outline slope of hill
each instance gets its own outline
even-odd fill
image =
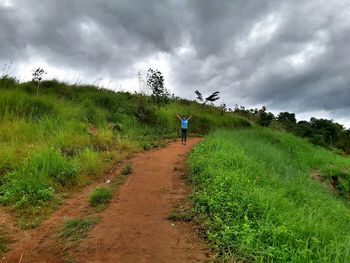
[[[219,109],[184,100],[172,99],[166,106],[156,107],[150,98],[143,95],[109,91],[90,86],[71,86],[54,80],[41,82],[39,90],[35,82],[18,83],[15,79],[4,77],[0,81],[0,203],[15,214],[21,226],[25,228],[34,227],[54,209],[64,198],[67,192],[76,190],[100,176],[114,164],[134,152],[161,146],[163,140],[178,136],[178,122],[175,113],[186,115],[193,114],[190,125],[191,133],[204,134],[214,127],[223,127],[230,128],[242,126],[250,126],[249,122],[239,117],[222,115]]]
[[[239,259],[257,262],[350,262],[350,210],[349,205],[350,159],[335,154],[322,148],[311,145],[307,141],[285,133],[277,132],[265,128],[214,132],[194,150],[190,157],[190,166],[195,210],[199,215],[207,237],[212,247],[226,259]],[[335,188],[330,187],[332,182]]]

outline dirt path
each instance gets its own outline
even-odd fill
[[[182,176],[184,172],[186,155],[190,149],[200,139],[191,139],[187,146],[181,146],[179,142],[172,143],[166,148],[141,155],[132,161],[133,173],[121,190],[119,195],[102,214],[102,221],[92,232],[89,238],[82,242],[78,250],[73,256],[74,261],[81,262],[173,262],[202,262],[207,259],[208,251],[205,247],[197,238],[194,232],[194,228],[188,224],[172,222],[167,219],[174,206],[186,197],[187,190]]]
[[[45,222],[36,230],[24,237],[24,241],[16,244],[16,249],[7,255],[7,262],[18,262],[19,258],[24,254],[22,262],[63,262],[68,259],[72,262],[134,262],[205,262],[209,257],[209,252],[205,245],[201,242],[195,233],[195,227],[190,223],[171,222],[167,219],[175,205],[181,204],[188,194],[188,189],[185,183],[184,176],[186,172],[186,156],[189,151],[200,139],[190,139],[187,146],[181,146],[179,142],[170,143],[168,147],[162,149],[139,154],[131,160],[133,172],[114,198],[108,208],[99,214],[102,218],[101,222],[92,230],[88,238],[82,241],[79,247],[65,255],[60,252],[60,247],[56,245],[53,236],[57,229],[58,222],[62,222],[62,218],[80,216],[86,212],[88,194],[91,190],[82,192],[79,198],[72,199],[55,213],[51,219]]]

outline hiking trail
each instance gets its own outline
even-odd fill
[[[119,262],[123,263],[140,262],[204,262],[210,259],[211,254],[207,247],[200,239],[196,233],[196,229],[193,223],[187,223],[167,220],[175,207],[183,204],[190,190],[185,182],[187,173],[186,157],[193,146],[201,140],[199,137],[188,140],[186,147],[178,141],[169,143],[167,147],[138,154],[128,161],[132,167],[132,173],[114,196],[107,208],[98,214],[102,219],[89,234],[87,238],[81,240],[77,247],[64,252],[57,242],[57,230],[66,218],[73,218],[90,215],[88,196],[95,187],[104,185],[101,183],[96,183],[88,187],[66,202],[47,220],[36,229],[30,230],[19,236],[11,251],[4,255],[3,262],[43,262],[51,263],[58,262]],[[109,176],[113,180],[119,171]]]

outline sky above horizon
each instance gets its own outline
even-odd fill
[[[23,81],[30,80],[33,68],[42,67],[48,72],[46,78],[54,78],[72,83],[81,82],[100,85],[116,90],[139,91],[138,71],[144,76],[150,67],[160,70],[164,75],[167,88],[178,96],[190,99],[195,99],[194,91],[198,89],[205,95],[220,90],[220,102],[232,107],[237,104],[250,108],[265,106],[272,112],[288,111],[296,113],[298,120],[314,117],[332,119],[350,128],[350,0],[327,1],[323,0],[268,0],[264,1],[248,0],[223,0],[219,1],[203,0],[137,0],[133,1],[105,0],[94,1],[90,0],[0,0],[0,74],[8,73]]]

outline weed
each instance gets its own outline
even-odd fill
[[[121,171],[121,175],[130,175],[132,172],[132,166],[130,164],[126,164],[128,165],[125,165]]]
[[[64,222],[64,224],[59,231],[58,236],[61,241],[79,241],[87,236],[88,232],[100,221],[100,218],[96,217],[92,218],[87,218],[71,219]]]
[[[91,205],[91,206],[95,207],[108,204],[109,203],[111,199],[113,194],[111,189],[103,188],[96,188],[92,194],[91,195],[89,201]]]
[[[193,214],[188,212],[179,212],[173,211],[167,218],[168,220],[175,221],[189,222],[193,220]]]

